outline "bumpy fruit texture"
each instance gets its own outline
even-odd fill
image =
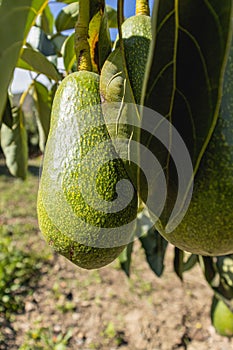
[[[233,254],[233,112],[233,82],[232,78],[233,74],[233,46],[232,44],[225,73],[223,91],[223,95],[219,117],[210,141],[205,152],[194,181],[194,188],[191,203],[183,220],[179,226],[172,232],[168,234],[162,231],[159,232],[169,241],[181,249],[197,254],[215,256]]]
[[[101,94],[104,102],[120,102],[123,100],[124,102],[133,103],[134,101],[138,104],[140,104],[142,88],[143,82],[150,44],[152,38],[151,29],[151,17],[143,15],[139,15],[128,18],[122,25],[122,35],[124,43],[128,74],[131,86],[133,91],[134,99],[132,97],[129,93],[129,89],[124,70],[122,54],[119,45],[119,40],[117,39],[115,43],[113,52],[111,53],[103,66],[101,73],[100,86]]]
[[[123,152],[128,155],[130,159],[133,151],[130,147],[130,140],[139,141],[140,135],[140,118],[138,109],[135,103],[140,105],[142,87],[151,39],[151,17],[143,15],[139,15],[128,18],[122,25],[122,38],[123,36],[129,81],[127,80],[124,69],[122,53],[117,39],[114,45],[114,49],[104,64],[101,72],[100,85],[100,89],[103,105],[103,109],[104,117],[106,121],[109,133],[114,143],[114,138],[122,138],[128,141]],[[138,188],[138,177],[137,172],[139,171],[133,163],[125,161],[125,166],[128,173],[136,188]],[[136,154],[133,158],[138,158]]]
[[[149,49],[152,37],[151,20],[151,16],[141,15],[137,15],[127,19],[122,25],[122,35],[124,42],[125,52],[128,72],[131,85],[136,103],[140,105],[142,88]],[[120,41],[116,40],[115,47],[119,47],[119,42]]]
[[[41,231],[48,243],[58,252],[80,267],[88,269],[99,268],[111,262],[120,254],[124,247],[130,240],[134,225],[134,219],[137,213],[137,195],[132,185],[130,189],[126,186],[123,197],[131,198],[125,207],[125,198],[121,198],[122,194],[117,192],[118,183],[122,180],[129,180],[122,161],[116,153],[105,126],[100,103],[99,86],[99,76],[92,72],[81,71],[71,74],[63,80],[56,93],[53,104],[50,131],[47,143],[38,195],[38,218]],[[118,210],[109,210],[116,200],[118,200]]]
[[[222,300],[219,300],[215,297],[214,296],[211,308],[211,317],[212,323],[216,330],[220,335],[231,337],[233,336],[233,313],[228,307]]]

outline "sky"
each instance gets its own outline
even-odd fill
[[[14,78],[12,84],[11,89],[13,93],[17,93],[22,92],[27,89],[31,81],[30,75],[27,71],[20,69],[16,69],[15,71]],[[127,0],[123,3],[125,3],[124,9],[124,13],[126,17],[129,17],[135,14],[135,0]],[[51,10],[55,18],[62,8],[62,7],[67,6],[63,3],[59,3],[55,1],[51,0],[49,1]],[[117,6],[117,0],[106,0],[106,4],[111,6],[114,8],[118,7]],[[45,77],[41,77],[41,82],[45,84],[49,83],[48,82],[47,78]],[[149,0],[150,8],[150,9],[152,13],[153,4],[154,0]],[[112,30],[109,31],[114,38],[117,30]]]

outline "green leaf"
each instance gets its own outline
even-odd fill
[[[34,96],[35,102],[37,109],[37,122],[39,134],[39,145],[40,149],[43,153],[49,132],[50,125],[51,103],[51,101],[49,97],[49,91],[44,85],[37,81],[34,81]]]
[[[54,17],[50,9],[49,5],[47,5],[43,12],[41,16],[41,21],[40,26],[43,31],[47,34],[53,34],[54,22]]]
[[[219,1],[213,0],[206,1],[200,0],[172,1],[164,0],[155,3],[152,19],[153,44],[150,49],[142,100],[144,104],[159,113],[170,121],[176,127],[186,144],[190,153],[193,163],[195,173],[196,172],[202,156],[210,138],[217,120],[222,90],[222,82],[226,59],[229,49],[230,34],[232,26],[232,0]],[[149,139],[146,147],[150,147]]]
[[[147,233],[147,234],[140,237],[140,239],[142,246],[145,251],[147,261],[150,267],[155,274],[159,277],[162,275],[164,268],[164,258],[168,242],[154,229],[150,229]]]
[[[65,40],[61,50],[64,62],[64,66],[67,73],[70,73],[72,70],[72,68],[76,61],[76,56],[74,48],[74,33],[73,33]]]
[[[48,60],[43,54],[38,51],[31,48],[24,48],[20,58],[17,64],[17,67],[28,70],[37,72],[38,73],[46,75],[48,78],[57,81],[61,80],[62,78],[61,74],[59,73],[55,65]]]
[[[154,273],[159,277],[162,275],[164,268],[164,258],[168,242],[152,227],[153,224],[148,213],[144,212],[139,214],[137,220],[137,227],[135,235],[138,237],[145,252],[147,262]]]
[[[107,14],[108,8],[107,6],[107,8],[104,12],[101,18],[99,33],[98,52],[99,61],[98,63],[100,71],[105,61],[111,52],[112,46],[112,44],[109,30],[110,24],[109,26],[108,12]]]
[[[14,69],[19,57],[21,48],[25,41],[30,29],[34,22],[38,14],[42,12],[47,4],[48,0],[23,0],[15,2],[14,0],[2,0],[0,10],[0,26],[2,29],[0,32],[0,91],[1,98],[0,103],[0,119],[1,119],[7,96],[7,90],[13,75]]]
[[[57,0],[55,1],[60,2],[68,4],[74,3],[80,1],[78,0]]]
[[[59,13],[55,21],[55,25],[58,32],[64,31],[65,30],[74,29],[75,24],[77,20],[79,12],[79,4],[76,2],[72,3],[71,3],[63,8],[62,9]]]
[[[209,283],[211,287],[215,278],[217,273],[215,263],[214,265],[213,258],[209,257],[201,256],[199,256],[199,262],[205,277],[208,283]]]
[[[96,13],[93,16],[89,24],[89,40],[91,58],[92,66],[92,70],[97,73],[100,71],[106,59],[111,51],[111,42],[109,30],[107,20],[107,16],[105,11],[100,7]]]
[[[186,263],[185,261],[183,266],[184,272],[189,270],[195,266],[195,265],[198,261],[198,256],[195,254],[191,254],[187,260]]]
[[[183,276],[184,266],[183,267],[184,252],[178,248],[176,246],[175,248],[174,265],[174,269],[178,277],[182,280],[183,280]]]
[[[59,33],[58,33],[51,37],[51,40],[55,48],[58,55],[61,56],[62,56],[62,48],[65,41],[68,37],[65,35],[63,35]]]
[[[108,5],[106,5],[106,7],[108,23],[109,28],[116,28],[118,27],[117,20],[117,11],[115,9]]]
[[[7,100],[5,108],[3,115],[2,121],[7,127],[11,129],[13,124],[13,119],[11,105],[10,101],[9,96],[7,96]]]
[[[233,258],[232,260],[233,255],[226,255],[228,256],[210,257],[203,257],[199,256],[199,261],[203,271],[206,279],[210,286],[214,291],[216,295],[218,295],[222,299],[226,301],[227,300],[233,299],[233,268],[232,270],[233,264]]]
[[[27,138],[27,134],[25,126],[23,120],[22,109],[19,107],[15,107],[13,110],[13,124],[11,129],[6,124],[2,124],[1,131],[1,146],[6,159],[6,163],[9,170],[12,175],[20,178],[25,179],[27,174],[28,152]]]
[[[178,277],[182,280],[183,280],[183,273],[193,268],[198,261],[198,256],[194,254],[189,255],[186,259],[186,255],[188,255],[188,253],[181,250],[176,247],[175,246],[174,265],[174,269]]]
[[[122,270],[123,270],[129,278],[130,274],[131,258],[132,255],[134,242],[130,242],[127,246],[122,252],[119,256],[118,259],[119,259]]]

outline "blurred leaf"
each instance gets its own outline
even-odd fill
[[[228,256],[223,256],[217,257],[217,262],[216,264],[219,272],[221,276],[225,278],[226,282],[229,286],[233,287],[233,255],[226,255]]]
[[[1,98],[0,103],[0,121],[1,119],[7,96],[7,90],[13,75],[14,69],[18,60],[23,43],[24,44],[29,31],[35,20],[38,14],[42,13],[49,0],[21,0],[16,2],[15,0],[2,0],[0,10],[0,26],[2,29],[0,32],[0,82],[1,80],[0,89]]]
[[[65,40],[61,50],[64,62],[64,66],[67,73],[70,73],[74,64],[76,61],[76,57],[74,47],[74,33],[73,33]]]
[[[203,257],[199,256],[199,261],[203,271],[206,279],[210,286],[219,297],[227,303],[227,300],[233,299],[233,283],[232,277],[233,255],[214,257]]]
[[[6,124],[2,124],[1,131],[1,146],[6,159],[6,163],[9,170],[12,175],[20,178],[25,179],[27,174],[28,152],[27,138],[27,134],[23,119],[22,111],[21,107],[15,107],[13,110],[13,124],[11,129]]]
[[[47,34],[51,34],[53,33],[54,23],[54,17],[50,9],[49,5],[48,4],[42,13],[41,18],[41,23],[40,25],[42,30]]]
[[[111,52],[112,48],[112,44],[109,29],[108,16],[106,10],[105,10],[102,16],[100,25],[99,34],[98,53],[99,58],[98,60],[99,70],[101,70],[104,63],[107,58]]]
[[[145,251],[147,261],[150,267],[155,274],[159,277],[162,275],[164,268],[164,258],[168,242],[155,230],[154,229],[150,229],[147,233],[147,234],[140,237],[140,239],[142,246]]]
[[[119,259],[122,270],[125,272],[128,277],[130,276],[130,272],[131,258],[132,255],[134,242],[130,242],[127,246],[118,257]]]
[[[175,248],[174,265],[174,269],[178,277],[182,280],[183,280],[183,276],[184,266],[183,267],[184,252],[178,248],[176,246]]]
[[[181,250],[176,247],[175,246],[174,265],[174,269],[178,277],[182,280],[183,280],[183,273],[193,268],[198,261],[198,256],[194,254],[189,255],[187,259],[186,256],[188,253]]]
[[[116,28],[118,27],[117,20],[117,11],[115,9],[108,5],[106,5],[106,7],[108,23],[109,28]]]
[[[40,51],[42,53],[46,56],[49,56],[57,54],[56,53],[54,45],[52,41],[53,40],[48,39],[48,38],[44,31],[39,28],[34,26],[34,27],[31,28],[29,35],[27,39],[27,44],[28,44],[33,48]]]
[[[62,55],[62,48],[66,39],[69,38],[65,35],[63,35],[58,33],[54,35],[51,39],[52,42],[56,50],[56,53],[60,55]]]
[[[37,81],[34,81],[34,94],[33,96],[35,100],[35,104],[37,108],[37,122],[39,134],[39,146],[41,151],[44,152],[45,146],[47,139],[49,131],[50,123],[51,105],[51,101],[50,101],[48,89],[41,83]]]
[[[164,258],[168,242],[152,227],[152,222],[150,219],[149,215],[145,215],[139,214],[138,217],[138,222],[136,235],[138,236],[143,248],[145,252],[146,258],[149,265],[153,272],[159,277],[162,275],[164,267]]]
[[[195,266],[195,265],[198,261],[198,256],[195,254],[191,254],[188,258],[186,262],[185,261],[183,266],[184,272],[185,272],[189,270]]]
[[[61,74],[59,73],[55,65],[50,62],[42,53],[31,48],[24,48],[20,58],[17,64],[17,67],[28,70],[37,72],[38,73],[46,75],[48,78],[57,81],[61,80],[62,78]]]
[[[215,278],[217,273],[216,268],[213,261],[213,258],[209,257],[201,256],[199,256],[199,260],[202,270],[207,281],[211,286]]]
[[[49,93],[49,101],[50,105],[52,105],[55,94],[58,87],[58,83],[57,82],[53,84],[48,93]]]
[[[73,2],[75,3],[71,3],[63,8],[62,9],[59,13],[57,17],[56,16],[55,24],[57,31],[60,32],[65,30],[74,29],[75,24],[77,20],[79,12],[79,6],[78,2]]]
[[[11,129],[13,124],[13,119],[11,105],[9,97],[9,94],[7,97],[7,100],[5,108],[3,115],[2,121],[7,127]]]
[[[69,4],[74,3],[79,1],[77,0],[57,0],[55,1],[64,3]]]

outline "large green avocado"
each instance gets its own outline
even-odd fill
[[[219,117],[211,138],[203,157],[194,180],[194,186],[193,193],[190,205],[183,220],[173,232],[167,233],[160,229],[160,232],[166,239],[181,249],[197,254],[215,256],[233,254],[233,78],[233,44],[232,46],[229,55],[224,77],[223,92]]]
[[[135,151],[130,148],[130,141],[132,140],[138,142],[140,137],[140,118],[138,109],[135,103],[140,104],[142,88],[146,64],[148,56],[149,48],[152,36],[151,31],[151,17],[144,15],[137,15],[129,18],[122,24],[122,34],[124,45],[129,81],[126,77],[123,62],[123,58],[118,38],[114,44],[114,49],[105,62],[102,68],[100,80],[100,91],[102,99],[104,116],[106,121],[109,133],[114,143],[114,138],[118,139],[122,138],[129,141],[125,146],[126,150],[122,153],[127,153],[129,160]],[[139,188],[137,171],[140,169],[136,168],[135,163],[125,161],[125,166],[128,173],[135,186]],[[147,194],[147,189],[144,185],[145,191]],[[134,155],[134,158],[138,159],[138,157]]]
[[[137,212],[137,194],[130,182],[122,161],[116,153],[105,125],[100,102],[99,85],[99,75],[92,72],[82,71],[71,74],[62,81],[56,93],[53,104],[51,119],[51,125],[44,158],[38,196],[38,218],[41,231],[48,243],[58,252],[80,267],[88,269],[98,268],[112,262],[121,252],[125,246],[131,239],[135,219]],[[118,184],[127,179],[127,183],[119,193]]]

